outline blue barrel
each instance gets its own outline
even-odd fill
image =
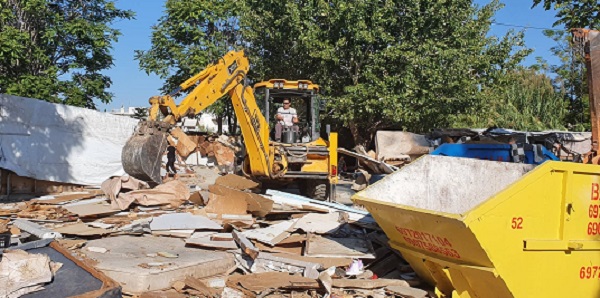
[[[431,155],[436,155],[457,157],[474,158],[484,160],[489,160],[507,162],[514,162],[538,165],[548,160],[559,160],[554,154],[541,145],[523,144],[524,145],[498,144],[455,144],[445,143],[440,146],[431,153]]]

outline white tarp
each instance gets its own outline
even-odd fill
[[[125,174],[121,162],[121,152],[124,145],[133,132],[138,120],[129,117],[112,115],[88,109],[50,103],[35,99],[0,94],[0,167],[14,172],[19,175],[41,180],[88,185],[99,185],[111,176],[120,176]]]

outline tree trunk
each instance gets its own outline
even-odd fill
[[[366,141],[362,134],[362,133],[358,126],[354,123],[350,123],[349,126],[349,128],[353,137],[355,145],[362,145],[366,147],[367,139]]]
[[[218,130],[217,132],[220,136],[223,132],[223,116],[224,115],[220,114],[218,115],[217,116],[217,122]]]

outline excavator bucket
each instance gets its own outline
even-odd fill
[[[158,183],[162,182],[161,173],[162,158],[167,146],[167,134],[166,130],[154,130],[151,132],[147,132],[143,129],[139,129],[126,143],[122,151],[122,162],[125,172],[131,176],[141,180],[149,182],[152,181]]]

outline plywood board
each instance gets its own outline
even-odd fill
[[[78,224],[69,225],[59,228],[53,230],[62,234],[70,235],[85,236],[97,236],[109,234],[112,232],[105,229],[91,227],[84,223],[76,223]]]
[[[335,238],[327,236],[322,237],[317,235],[312,235],[308,237],[306,245],[305,256],[318,257],[335,257],[350,258],[373,259],[375,258],[375,253],[369,240],[358,238]]]

